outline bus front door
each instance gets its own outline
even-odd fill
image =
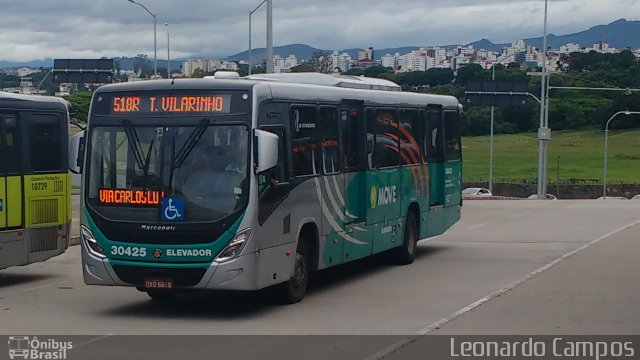
[[[427,237],[435,236],[442,233],[446,228],[444,223],[445,219],[445,212],[444,210],[446,197],[445,192],[446,168],[444,146],[443,115],[441,108],[427,108],[427,123],[426,142],[427,152],[426,156],[428,164],[429,184],[429,207],[426,226],[421,234]]]
[[[350,241],[345,242],[343,258],[346,261],[364,257],[370,255],[372,251],[372,241],[370,232],[365,231],[368,194],[365,190],[367,182],[366,165],[366,151],[363,103],[356,101],[342,103],[341,109],[341,121],[344,157],[344,197],[345,209],[344,213],[345,233]]]
[[[445,207],[457,206],[461,204],[462,171],[461,156],[461,145],[459,119],[459,115],[457,111],[444,111],[444,138],[445,156],[446,162],[444,174],[444,185]],[[451,224],[456,221],[448,220]]]
[[[429,182],[429,208],[440,207],[444,206],[445,198],[445,178],[444,174],[445,170],[444,138],[443,129],[443,116],[440,108],[431,108],[427,110],[427,132],[426,136]]]

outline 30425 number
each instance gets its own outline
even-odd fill
[[[140,257],[147,257],[147,249],[143,247],[114,246],[111,247],[111,255],[121,256]]]

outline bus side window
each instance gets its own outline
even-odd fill
[[[402,157],[401,162],[406,165],[420,163],[421,155],[420,145],[418,139],[420,139],[420,133],[418,113],[416,110],[404,109],[398,112],[399,129],[400,131],[399,137],[401,141],[401,152],[406,154],[406,157]]]
[[[320,165],[319,161],[320,157],[318,138],[317,114],[315,106],[293,106],[291,109],[291,141],[292,165],[295,176],[306,176],[319,174],[320,170]]]
[[[324,174],[334,174],[339,173],[342,165],[340,150],[339,123],[335,107],[321,106],[319,110],[318,117],[320,152],[322,156],[322,166]]]
[[[461,159],[460,133],[459,118],[458,113],[453,111],[448,111],[444,113],[444,133],[446,145],[446,161],[455,161]]]
[[[60,121],[59,117],[55,115],[43,114],[32,114],[29,128],[30,156],[31,166],[34,171],[43,171],[64,170],[62,158],[63,151]]]
[[[427,110],[427,126],[426,141],[427,145],[425,151],[428,152],[424,155],[430,163],[438,163],[444,161],[443,132],[442,129],[442,116],[440,111]]]
[[[368,108],[366,111],[366,143],[367,163],[368,169],[375,169],[374,164],[374,151],[376,138],[375,129],[375,113],[374,109]]]
[[[19,138],[17,130],[16,115],[6,115],[0,114],[0,151],[2,152],[0,158],[0,173],[9,174],[16,174],[20,173],[20,155]]]
[[[384,168],[395,167],[399,165],[400,152],[398,139],[398,127],[396,111],[392,109],[377,109],[375,118],[372,124],[375,138],[373,153],[373,164],[375,168]]]
[[[343,129],[342,138],[345,156],[345,162],[344,167],[346,172],[357,171],[363,170],[366,168],[365,157],[366,152],[364,147],[365,143],[365,126],[360,109],[354,107],[350,107],[342,112]]]

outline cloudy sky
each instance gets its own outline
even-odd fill
[[[463,44],[486,38],[496,43],[513,41],[519,38],[537,37],[543,34],[544,0],[273,0],[274,46],[301,43],[324,49],[338,49],[370,47],[425,46]],[[140,7],[125,0],[0,0],[0,60],[18,61],[49,58],[86,58],[128,56],[144,53],[153,58],[153,18]],[[248,46],[248,13],[262,0],[138,0],[157,15],[158,58],[166,58],[167,22],[170,35],[171,58],[201,55],[224,57],[246,50]],[[640,18],[640,0],[549,0],[549,32],[559,35],[585,30],[594,25],[606,24],[621,18],[636,20]],[[254,48],[265,46],[265,3],[252,17]]]

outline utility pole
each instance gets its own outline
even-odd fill
[[[545,0],[544,20],[543,55],[542,64],[541,89],[540,122],[538,132],[539,147],[538,160],[538,168],[537,199],[545,199],[547,192],[547,173],[546,169],[547,165],[547,159],[548,143],[551,137],[551,132],[548,126],[547,120],[545,116],[546,112],[548,98],[547,94],[546,83],[547,68],[546,64],[547,58],[547,20],[548,0]]]
[[[274,56],[273,51],[273,27],[272,4],[272,0],[267,0],[267,31],[266,29],[267,37],[266,60],[267,61],[266,68],[266,73],[270,74],[274,72],[274,67],[273,60]]]

